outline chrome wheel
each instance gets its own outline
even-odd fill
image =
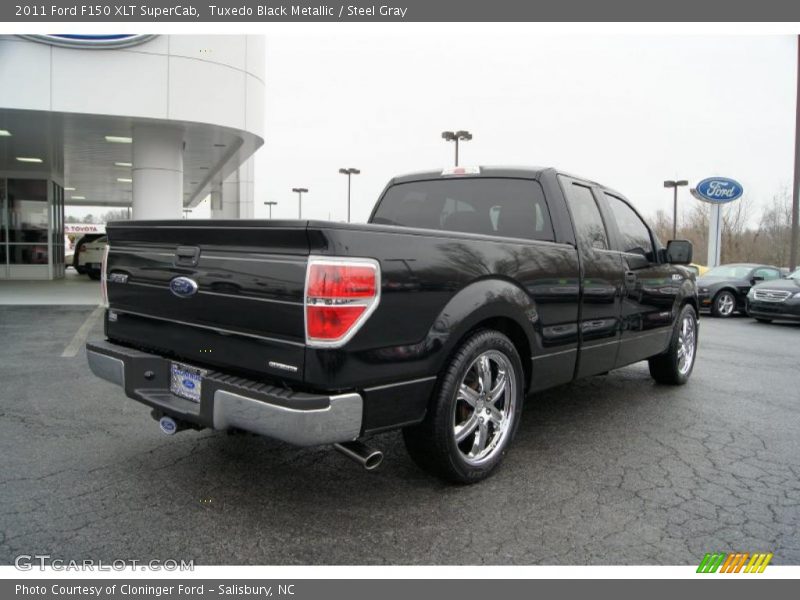
[[[490,350],[478,356],[467,370],[458,388],[453,415],[453,433],[456,445],[464,460],[471,465],[479,465],[488,461],[501,449],[515,419],[516,387],[516,375],[510,359],[504,354],[495,350]]]
[[[732,294],[728,292],[722,292],[717,299],[717,310],[720,315],[726,317],[730,316],[734,312],[735,306],[735,300]]]
[[[678,370],[681,375],[686,375],[692,367],[696,350],[697,331],[696,322],[692,314],[686,314],[683,318],[680,327],[677,350]]]

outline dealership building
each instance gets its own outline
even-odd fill
[[[64,276],[64,206],[101,206],[131,209],[134,219],[180,219],[184,212],[209,197],[213,218],[252,218],[253,212],[254,177],[252,154],[264,143],[264,38],[257,35],[135,35],[89,36],[57,35],[11,36],[0,36],[0,279],[55,279]]]

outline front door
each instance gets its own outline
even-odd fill
[[[648,227],[629,203],[620,196],[603,190],[601,204],[612,226],[612,247],[620,253],[624,271],[624,283],[621,307],[621,338],[615,366],[619,367],[639,361],[661,352],[666,348],[672,331],[673,311],[683,281],[688,275],[672,265],[659,262],[653,237]]]

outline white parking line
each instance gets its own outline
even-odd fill
[[[89,315],[77,331],[70,342],[65,348],[60,357],[66,357],[70,358],[75,357],[80,349],[86,342],[89,334],[97,319],[103,314],[105,307],[101,305],[96,307],[94,311]]]

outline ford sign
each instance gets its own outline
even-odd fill
[[[198,284],[193,280],[186,277],[177,277],[170,281],[169,287],[172,293],[177,296],[183,298],[187,298],[194,295],[198,290]]]
[[[18,36],[29,40],[62,47],[89,49],[110,49],[134,46],[148,41],[157,36],[150,34],[111,34],[103,35],[81,34],[30,34]]]
[[[743,194],[743,186],[736,181],[728,178],[720,177],[713,177],[704,179],[698,183],[695,189],[698,199],[715,204],[719,204],[731,202],[740,198]]]

